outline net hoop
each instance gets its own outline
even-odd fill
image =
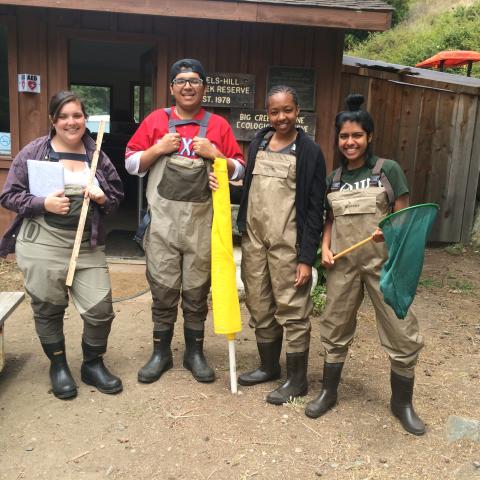
[[[381,228],[387,221],[396,216],[410,210],[417,209],[423,207],[433,207],[439,210],[439,205],[435,203],[426,203],[424,204],[419,204],[410,206],[397,211],[390,214],[380,221],[378,225]]]

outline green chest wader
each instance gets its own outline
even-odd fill
[[[17,262],[23,274],[25,287],[31,298],[37,332],[42,343],[54,343],[63,341],[63,316],[68,303],[68,291],[65,283],[74,243],[83,199],[83,187],[65,185],[65,196],[70,197],[70,209],[67,215],[59,215],[48,212],[37,217],[24,219],[16,243],[16,252]],[[110,280],[103,245],[91,250],[89,238],[91,221],[89,217],[80,250],[73,284],[69,291],[72,299],[84,322],[84,339],[91,345],[106,345],[111,323],[114,317],[112,305]]]
[[[381,268],[387,257],[387,251],[384,243],[370,242],[364,246],[337,260],[327,276],[327,304],[321,324],[322,341],[327,353],[325,360],[328,364],[344,362],[355,332],[357,312],[364,298],[364,288],[368,290],[376,315],[377,327],[381,344],[386,350],[390,358],[393,370],[404,376],[411,376],[423,343],[416,317],[411,310],[404,320],[399,321],[391,308],[385,304],[379,286]],[[334,217],[331,240],[331,251],[336,253],[370,235],[375,231],[380,220],[392,210],[392,202],[383,181],[383,187],[374,179],[370,179],[370,186],[364,189],[344,190],[335,187],[337,183],[334,178],[332,185],[335,189],[326,195]],[[341,178],[337,171],[336,177]]]
[[[249,195],[247,213],[247,231],[242,240],[242,278],[245,285],[247,307],[251,315],[250,326],[255,329],[258,343],[271,343],[281,337],[285,327],[287,353],[302,352],[308,350],[310,335],[310,322],[308,318],[312,311],[312,303],[309,295],[310,283],[298,288],[294,287],[297,265],[297,253],[296,242],[297,236],[295,198],[296,188],[296,158],[294,150],[287,154],[267,151],[262,145],[257,155]]]
[[[172,154],[158,159],[150,170],[146,193],[151,221],[147,228],[144,240],[147,268],[147,276],[153,297],[152,315],[156,331],[171,329],[177,317],[177,308],[181,289],[182,293],[182,306],[186,327],[198,330],[202,329],[208,311],[207,304],[207,297],[210,286],[210,258],[211,228],[213,211],[208,179],[209,165],[206,160],[199,158],[190,158],[177,154]],[[199,137],[205,137],[210,116],[207,111],[202,120],[175,120],[170,117],[170,110],[166,109],[169,116],[169,133],[176,133],[176,126],[194,123],[200,126]]]

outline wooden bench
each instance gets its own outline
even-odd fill
[[[0,292],[0,372],[2,371],[5,365],[4,342],[3,343],[4,329],[4,324],[6,320],[10,315],[23,300],[26,295],[22,292]]]

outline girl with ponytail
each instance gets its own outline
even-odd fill
[[[337,114],[335,121],[337,146],[341,156],[340,167],[327,177],[327,215],[323,230],[322,251],[322,264],[328,269],[326,309],[320,325],[321,340],[326,352],[323,375],[323,389],[318,397],[307,404],[305,415],[314,418],[319,417],[335,405],[342,369],[355,333],[358,309],[363,301],[365,287],[368,292],[375,310],[377,327],[381,343],[390,357],[391,369],[391,409],[393,414],[398,417],[404,429],[415,435],[422,435],[425,431],[425,425],[415,412],[412,403],[415,367],[423,342],[417,319],[411,309],[404,320],[398,320],[392,309],[384,302],[379,286],[380,272],[388,256],[383,240],[382,232],[376,226],[385,215],[409,206],[409,190],[403,170],[395,161],[376,157],[372,150],[374,123],[370,114],[360,108],[364,100],[363,95],[353,94],[346,98],[347,109]],[[334,262],[334,254],[373,234],[374,240]]]

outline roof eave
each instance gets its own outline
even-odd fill
[[[122,0],[85,0],[81,2],[74,2],[70,0],[0,0],[0,4],[30,7],[65,9],[94,11],[174,17],[184,17],[201,19],[250,22],[254,23],[281,24],[350,29],[381,31],[388,29],[391,23],[392,11],[388,9],[382,10],[355,9],[277,4],[234,2],[227,2],[219,0],[204,0],[200,2],[196,0],[138,0],[134,2]]]

